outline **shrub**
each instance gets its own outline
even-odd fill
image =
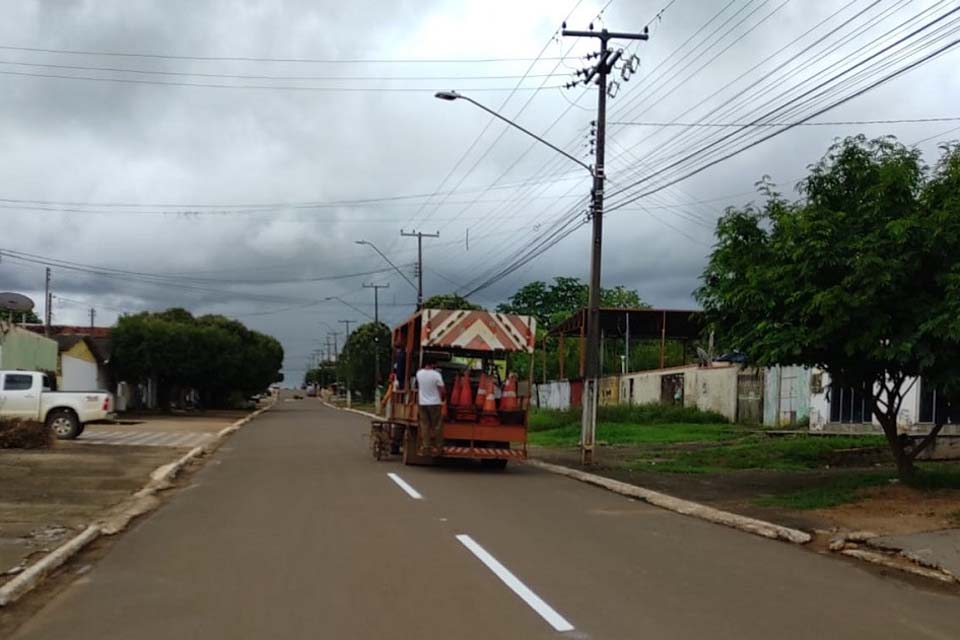
[[[13,419],[0,420],[0,449],[32,449],[49,448],[53,446],[55,439],[51,430],[42,422]]]

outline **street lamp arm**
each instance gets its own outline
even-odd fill
[[[358,240],[354,243],[369,246],[375,250],[400,276],[416,291],[418,286],[374,244],[365,240]]]
[[[450,100],[461,99],[469,102],[511,126],[519,130],[559,153],[587,170],[594,177],[594,170],[588,165],[572,155],[529,130],[505,117],[468,96],[454,92],[438,92],[435,97],[444,100]]]

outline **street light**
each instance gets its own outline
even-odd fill
[[[598,168],[592,167],[541,137],[473,99],[455,91],[442,91],[435,93],[435,98],[446,101],[465,100],[554,150],[588,171],[593,180],[593,188],[591,192],[591,212],[594,217],[594,230],[591,259],[591,275],[589,289],[589,310],[587,324],[586,363],[584,397],[582,404],[581,461],[585,463],[593,463],[593,447],[595,440],[600,371],[599,362],[599,300],[600,278],[600,223],[602,219],[602,205],[604,178],[602,152],[598,155]],[[603,120],[605,112],[601,109],[600,120]],[[605,94],[601,88],[601,101]],[[605,53],[602,60],[606,60]]]
[[[454,91],[441,91],[434,94],[436,98],[445,101],[465,100],[524,133],[556,151],[569,159],[588,171],[593,178],[595,176],[593,168],[565,151],[529,130],[510,120],[479,102],[467,96]]]
[[[414,290],[418,290],[416,284],[375,245],[371,242],[364,240],[356,240],[354,244],[369,246],[375,250],[390,266],[408,282]]]

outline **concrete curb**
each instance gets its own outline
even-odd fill
[[[892,556],[880,552],[861,549],[845,549],[840,551],[841,554],[888,568],[935,580],[946,583],[953,584],[958,582],[957,578],[948,572],[933,568],[929,568],[916,563],[916,560],[907,555],[901,554],[897,556]],[[898,557],[905,561],[898,562]]]
[[[14,602],[31,590],[47,575],[60,566],[101,534],[99,527],[95,525],[90,525],[82,532],[42,558],[20,574],[0,587],[0,607],[6,606]]]
[[[37,586],[44,577],[64,563],[101,535],[113,535],[125,529],[133,519],[157,508],[161,503],[156,494],[170,486],[173,479],[191,461],[214,450],[211,445],[219,445],[222,440],[276,404],[276,397],[272,403],[251,413],[218,432],[212,443],[193,449],[173,462],[162,465],[153,471],[148,482],[129,498],[113,508],[106,516],[88,526],[83,532],[59,546],[14,578],[0,586],[0,607],[8,606]]]
[[[330,403],[323,401],[324,406],[337,410],[349,412],[367,417],[374,419],[384,419],[384,417],[379,415],[364,411],[350,408],[343,407],[339,407]]]
[[[615,492],[622,495],[643,500],[649,504],[682,514],[730,527],[767,538],[782,540],[796,544],[806,544],[812,540],[812,536],[806,532],[720,510],[697,503],[677,498],[620,481],[562,466],[531,459],[526,464],[557,474],[562,475]]]

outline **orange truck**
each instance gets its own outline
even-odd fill
[[[404,464],[430,464],[441,458],[478,458],[485,467],[504,468],[509,460],[524,460],[527,455],[526,445],[536,337],[536,320],[531,317],[483,311],[423,309],[392,330],[393,362],[390,387],[384,397],[382,409],[386,417],[372,421],[370,442],[373,454],[378,460],[389,454],[401,454]],[[442,430],[444,445],[439,456],[423,451],[418,422],[419,410],[414,382],[416,373],[426,357],[433,361],[443,377],[447,395]],[[528,378],[522,381],[508,370],[512,354],[526,354]]]

